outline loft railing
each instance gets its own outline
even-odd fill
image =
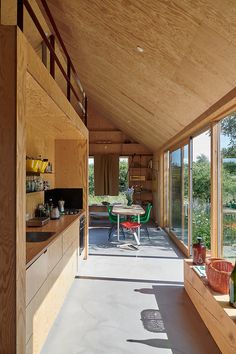
[[[67,98],[71,103],[71,93],[72,91],[77,101],[82,114],[84,124],[87,126],[87,97],[80,81],[77,73],[72,62],[59,32],[49,8],[45,0],[40,0],[47,16],[49,20],[54,33],[48,37],[45,32],[38,19],[33,9],[28,0],[18,0],[17,15],[17,24],[20,29],[24,32],[24,9],[26,9],[41,36],[44,43],[48,49],[50,54],[50,72],[51,76],[55,79],[55,63],[56,63],[66,81],[67,87]],[[64,54],[66,61],[67,70],[65,71],[61,62],[58,57],[55,50],[55,45],[57,39],[60,47]],[[72,73],[75,83],[76,83],[82,98],[80,98],[73,85],[71,81],[71,75]]]

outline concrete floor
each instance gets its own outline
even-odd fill
[[[142,242],[139,251],[134,251],[117,248],[116,235],[112,238],[111,242],[107,242],[108,228],[100,226],[90,230],[90,258],[81,264],[79,273],[54,324],[42,351],[42,354],[147,354],[155,353],[192,354],[219,354],[219,350],[185,292],[183,286],[183,257],[163,231],[157,231],[155,227],[149,227],[151,242],[143,233]]]

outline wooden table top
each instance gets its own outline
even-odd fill
[[[139,205],[133,204],[132,206],[122,205],[114,205],[112,209],[112,213],[116,214],[127,215],[141,215],[145,214],[145,210]]]
[[[86,212],[82,211],[81,212],[75,215],[65,215],[60,217],[60,219],[56,220],[50,220],[47,224],[42,227],[28,227],[26,228],[26,232],[55,232],[55,234],[47,240],[42,242],[26,242],[26,268],[27,268],[46,250],[50,244],[51,244],[57,239],[58,235],[65,231],[73,222],[82,216],[82,215]]]

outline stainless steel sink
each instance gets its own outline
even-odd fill
[[[47,240],[55,234],[55,232],[26,232],[26,241],[29,242],[42,242]]]

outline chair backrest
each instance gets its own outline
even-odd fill
[[[152,204],[150,203],[148,203],[145,215],[142,216],[141,222],[143,223],[147,223],[149,221],[152,207]]]
[[[110,205],[107,205],[108,215],[109,221],[112,223],[116,223],[117,221],[117,216],[113,215],[112,212],[112,208],[114,208]]]

